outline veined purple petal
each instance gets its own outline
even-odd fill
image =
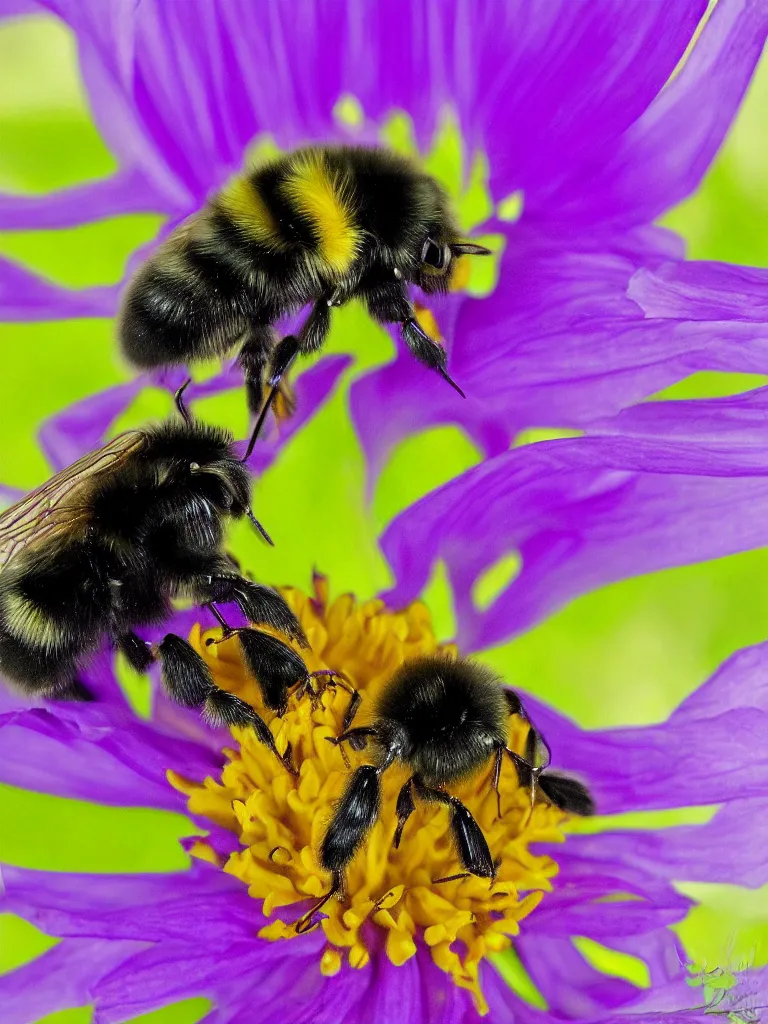
[[[112,317],[117,307],[118,288],[114,286],[101,286],[78,290],[62,288],[52,284],[4,258],[0,258],[0,319],[7,322],[34,320],[52,320],[82,317]]]
[[[536,724],[556,752],[557,766],[586,780],[592,790],[600,813],[614,814],[637,810],[764,799],[768,782],[768,755],[758,737],[768,725],[768,643],[738,652],[676,710],[666,722],[652,725],[585,732],[550,708],[527,696],[526,703]],[[647,842],[660,842],[660,863],[684,850],[686,836],[691,840],[695,833],[666,829]],[[747,841],[740,857],[733,857],[733,876],[750,877],[764,870],[751,843]],[[714,820],[737,820],[745,809],[738,803],[720,811]],[[702,848],[717,842],[718,826],[702,826]],[[732,854],[724,854],[712,862],[722,874]],[[583,839],[577,837],[568,847],[575,855]],[[728,843],[733,833],[720,828],[721,842]],[[631,859],[625,858],[612,863],[627,865]],[[639,864],[645,870],[649,857]],[[691,863],[698,863],[693,853]]]
[[[135,941],[113,942],[106,943],[99,940],[77,939],[63,942],[28,964],[0,977],[0,998],[3,1008],[3,1024],[26,1024],[58,1011],[87,1005],[92,1002],[92,987],[99,978],[113,971],[116,966],[145,947],[145,943]]]
[[[184,798],[171,788],[164,776],[169,766],[192,778],[202,778],[220,769],[221,758],[197,744],[162,733],[133,719],[129,712],[105,705],[80,706],[66,718],[67,708],[59,704],[56,713],[40,708],[9,712],[0,716],[3,755],[0,761],[0,781],[23,788],[107,804],[150,807],[180,811],[184,806]]]
[[[164,212],[165,205],[137,170],[127,169],[105,179],[42,195],[31,196],[0,194],[0,230],[25,230],[62,228],[75,226],[109,217],[138,212]]]
[[[8,866],[2,866],[3,897],[0,906],[2,911],[19,915],[49,935],[66,938],[99,938],[110,941],[134,939],[147,942],[186,941],[197,932],[201,921],[205,921],[206,944],[216,948],[252,938],[264,922],[256,904],[240,881],[214,867],[193,860],[189,871],[169,874],[83,875],[37,871]]]
[[[590,168],[599,165],[659,92],[684,52],[707,5],[701,2],[621,3],[570,4],[569,0],[544,5],[522,1],[486,9],[485,18],[470,4],[459,5],[464,17],[454,23],[453,52],[462,55],[456,89],[462,127],[472,147],[483,149],[489,154],[492,193],[498,199],[521,187],[525,192],[526,210],[536,218],[549,218],[552,193],[572,182],[580,184]]]
[[[140,5],[134,0],[117,0],[106,5],[75,0],[41,0],[41,4],[68,23],[77,36],[81,72],[88,91],[93,115],[100,132],[124,169],[135,168],[152,187],[158,196],[165,196],[165,208],[170,213],[187,211],[199,202],[201,195],[191,194],[173,170],[137,111],[133,93],[136,74],[134,65],[138,52],[136,15]]]
[[[707,824],[673,826],[657,830],[630,830],[569,837],[562,860],[566,863],[573,857],[583,865],[589,864],[596,875],[613,870],[614,865],[626,865],[633,872],[687,882],[718,882],[757,888],[768,882],[768,866],[765,861],[764,838],[754,826],[768,810],[768,802],[765,798],[741,799],[732,798]],[[630,914],[641,905],[630,903],[617,914],[617,904],[602,904],[606,933],[610,934],[611,922],[615,919],[621,932],[624,922],[618,923],[623,913]],[[720,767],[716,754],[710,765],[711,773],[733,773],[734,767],[727,762]],[[679,768],[673,764],[670,771],[670,785],[676,787]],[[540,908],[534,916],[536,929],[541,926]],[[723,793],[723,787],[715,781],[712,793]],[[571,926],[569,934],[590,934]],[[765,778],[761,784],[765,792]],[[546,900],[542,907],[547,910]]]
[[[317,966],[323,943],[322,937],[311,936],[307,942],[285,942],[278,945],[254,939],[230,944],[227,949],[208,949],[199,943],[183,942],[164,942],[122,963],[112,974],[102,978],[94,988],[98,1013],[97,1024],[116,1024],[173,1002],[195,996],[205,996],[221,1008],[259,1005],[259,1020],[269,1024],[280,1019],[287,1022],[300,1020],[310,1007],[318,1013],[318,996],[326,983]],[[367,984],[362,972],[355,972],[357,989]],[[341,1008],[345,998],[339,992]]]
[[[523,447],[492,459],[433,492],[398,516],[384,532],[382,546],[398,581],[385,599],[399,606],[417,597],[436,559],[445,560],[455,598],[461,646],[472,650],[501,641],[532,625],[576,595],[629,576],[758,547],[768,542],[768,454],[763,446],[729,452],[713,444],[615,436],[566,439]],[[474,581],[503,555],[515,549],[523,559],[520,573],[485,612],[475,608],[471,597]]]
[[[768,30],[768,10],[761,0],[726,0],[717,5],[684,67],[635,125],[630,128],[612,158],[595,161],[583,177],[570,179],[552,202],[560,215],[588,222],[594,219],[626,224],[649,222],[694,191],[728,131],[762,51]]]
[[[762,268],[754,268],[715,262],[667,262],[653,269],[641,268],[633,275],[628,287],[628,296],[641,307],[647,317],[714,321],[742,321],[762,323],[768,318],[768,271]]]
[[[488,456],[504,452],[517,432],[531,425],[583,428],[599,418],[609,416],[697,370],[712,369],[747,372],[768,372],[768,326],[756,316],[749,322],[713,322],[693,316],[676,321],[644,315],[638,297],[626,289],[638,279],[637,256],[618,252],[619,238],[603,239],[604,248],[578,250],[564,240],[561,246],[523,229],[511,236],[500,265],[503,284],[487,299],[465,299],[458,309],[448,369],[468,396],[460,403],[446,383],[402,352],[394,362],[357,380],[351,390],[352,415],[367,458],[370,477],[375,480],[397,442],[414,433],[442,423],[458,423]],[[643,258],[653,259],[652,249]]]
[[[54,471],[58,472],[70,465],[83,455],[103,444],[105,436],[112,424],[127,408],[144,387],[145,383],[140,377],[128,383],[113,387],[86,398],[45,421],[39,433],[41,447]]]

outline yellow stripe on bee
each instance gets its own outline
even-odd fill
[[[11,588],[2,595],[2,609],[6,628],[10,634],[19,640],[37,647],[52,649],[61,641],[63,634],[57,622],[32,601],[15,588]]]
[[[267,203],[250,178],[242,176],[237,176],[229,181],[218,194],[215,204],[233,221],[235,225],[258,242],[273,248],[285,248],[287,244],[280,231],[279,225]]]
[[[319,245],[319,255],[324,264],[338,274],[343,274],[355,259],[361,239],[361,233],[355,222],[353,211],[346,195],[344,185],[326,164],[321,153],[309,153],[298,157],[292,165],[283,186],[283,192],[296,209],[311,221],[317,233]]]

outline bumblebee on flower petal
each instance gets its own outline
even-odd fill
[[[320,350],[330,329],[332,308],[357,297],[364,302],[372,318],[382,323],[398,323],[413,355],[448,379],[445,351],[420,326],[406,288],[412,283],[429,294],[447,289],[458,254],[488,254],[484,247],[461,240],[445,193],[434,179],[405,157],[377,148],[334,146],[300,148],[234,178],[171,234],[130,281],[119,318],[120,341],[125,355],[137,367],[171,366],[223,355],[238,345],[251,411],[260,407],[265,375],[274,383],[286,367],[273,365],[274,323],[285,314],[311,303],[312,309],[299,333],[297,350],[305,354]]]
[[[301,644],[307,643],[298,621],[278,592],[243,577],[223,551],[225,521],[250,516],[250,476],[227,431],[193,421],[178,395],[182,418],[123,433],[59,473],[0,516],[0,673],[24,690],[56,698],[82,698],[90,696],[78,678],[79,669],[105,638],[113,642],[137,671],[145,671],[156,658],[161,663],[163,681],[170,696],[184,706],[201,708],[215,724],[252,726],[274,748],[270,732],[252,707],[216,686],[207,664],[186,640],[170,632],[156,647],[145,644],[133,629],[165,622],[172,614],[172,598],[182,595],[208,607],[223,624],[216,602],[234,602],[249,620],[277,629]],[[236,630],[246,654],[259,647],[260,680],[270,707],[283,706],[286,696],[279,690],[301,682],[307,674],[302,660],[292,648],[260,630]]]

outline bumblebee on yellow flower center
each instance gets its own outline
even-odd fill
[[[302,652],[310,672],[335,671],[342,686],[326,675],[314,679],[315,699],[308,693],[293,697],[282,718],[265,710],[257,686],[244,670],[236,638],[207,646],[206,639],[221,637],[220,629],[202,633],[197,626],[190,639],[207,662],[218,685],[252,704],[268,722],[281,755],[288,752],[297,774],[287,771],[251,730],[236,728],[220,779],[189,780],[169,771],[170,782],[188,796],[189,810],[236,833],[242,846],[224,864],[203,840],[192,851],[241,879],[271,921],[258,934],[269,940],[301,939],[295,924],[332,884],[316,854],[351,772],[360,764],[371,763],[371,749],[357,751],[327,742],[341,735],[353,688],[362,695],[355,725],[368,725],[378,693],[404,662],[437,654],[456,657],[455,648],[437,643],[427,609],[419,602],[400,612],[389,611],[380,600],[358,604],[349,594],[327,603],[327,583],[318,577],[313,599],[289,588],[282,593],[305,629],[312,650]],[[542,801],[531,807],[530,789],[520,785],[515,768],[505,762],[499,786],[502,813],[499,817],[490,759],[487,768],[451,787],[481,827],[498,867],[493,880],[470,876],[442,881],[462,871],[451,836],[449,808],[418,800],[397,848],[393,848],[397,797],[410,772],[398,763],[382,774],[381,814],[346,872],[344,897],[328,900],[318,921],[328,941],[319,966],[325,976],[338,972],[345,958],[352,967],[365,968],[378,929],[390,961],[399,966],[415,954],[418,940],[429,946],[434,962],[460,986],[470,990],[481,1013],[486,1007],[479,987],[478,966],[484,956],[507,949],[524,919],[550,888],[558,867],[551,857],[530,853],[531,842],[560,842],[566,813]],[[509,747],[522,754],[530,726],[521,716],[509,715]]]

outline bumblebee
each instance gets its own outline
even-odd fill
[[[346,742],[359,751],[371,740],[376,748],[375,764],[360,765],[351,776],[320,845],[319,864],[333,876],[333,888],[296,926],[300,933],[314,926],[314,916],[333,894],[343,891],[343,873],[381,812],[381,775],[397,761],[409,767],[410,776],[400,790],[396,805],[397,823],[392,845],[398,848],[416,799],[447,805],[451,814],[451,833],[463,873],[493,879],[497,867],[483,833],[468,808],[447,790],[450,785],[471,776],[493,761],[491,783],[496,792],[501,817],[499,782],[504,756],[514,763],[521,785],[531,788],[532,801],[538,788],[548,801],[570,814],[593,815],[595,806],[586,787],[575,779],[546,770],[551,759],[548,746],[533,726],[529,729],[524,758],[508,747],[509,716],[518,715],[529,721],[519,697],[487,668],[470,660],[433,656],[405,663],[384,687],[373,712],[373,725],[346,729],[330,742],[337,744]],[[352,725],[348,715],[345,726]]]
[[[447,374],[445,350],[420,327],[407,288],[412,283],[429,294],[446,290],[457,255],[490,253],[485,247],[461,239],[445,193],[433,178],[408,159],[378,148],[338,146],[300,148],[230,180],[204,207],[176,228],[136,273],[127,288],[117,323],[122,351],[135,366],[143,369],[177,365],[224,355],[237,344],[251,411],[261,406],[265,377],[275,384],[284,368],[270,366],[276,339],[272,325],[284,315],[310,304],[311,310],[299,332],[293,354],[319,351],[330,329],[332,308],[359,297],[375,321],[399,324],[407,346],[422,363],[434,369],[462,393]]]
[[[208,606],[229,633],[238,632],[246,663],[262,688],[267,706],[283,711],[289,688],[304,681],[308,671],[293,647],[258,629],[229,630],[216,603],[235,602],[250,622],[267,625],[305,646],[306,640],[299,623],[278,592],[243,577],[223,551],[225,521],[251,516],[249,475],[227,431],[192,420],[179,393],[177,400],[183,417],[121,434],[58,474],[0,516],[0,674],[26,691],[54,698],[88,697],[77,672],[107,637],[140,672],[158,658],[166,691],[181,705],[201,708],[213,723],[254,726],[262,739],[275,749],[269,728],[249,705],[216,686],[203,658],[183,638],[170,633],[157,646],[148,646],[133,629],[161,623],[172,614],[171,599],[182,596]]]

